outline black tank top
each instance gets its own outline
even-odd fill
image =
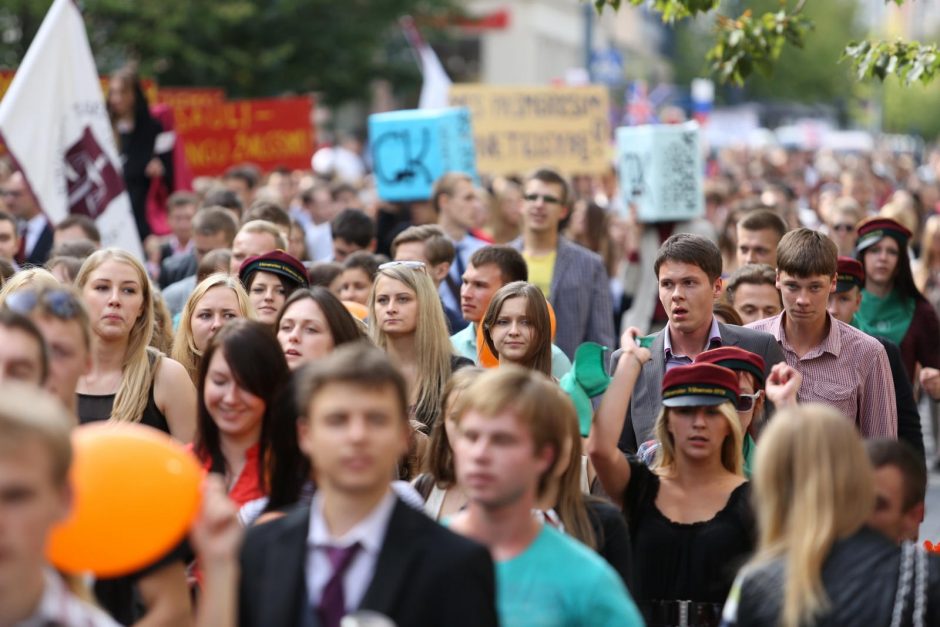
[[[110,419],[116,394],[100,395],[78,394],[78,413],[80,424],[85,424],[97,421],[105,421]],[[155,372],[151,379],[147,402],[139,423],[170,434],[169,426],[164,415],[157,406],[154,398]],[[147,355],[152,370],[154,370],[158,355],[154,351],[148,350]]]

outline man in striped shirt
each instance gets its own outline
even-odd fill
[[[781,346],[787,363],[802,374],[803,382],[798,394],[798,402],[820,402],[833,406],[854,421],[863,437],[897,437],[897,414],[894,385],[886,352],[878,341],[831,316],[827,310],[829,294],[836,289],[838,252],[835,244],[824,235],[810,229],[802,228],[787,233],[781,241],[777,253],[776,286],[781,292],[785,311],[779,315],[749,324],[750,328],[771,333]]]

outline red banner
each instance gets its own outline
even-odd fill
[[[271,99],[239,100],[201,106],[177,106],[173,107],[177,133],[183,139],[187,160],[195,176],[218,176],[232,165],[249,162],[267,171],[280,167],[295,169],[309,169],[314,146],[314,132],[312,120],[312,99],[305,97]]]
[[[220,104],[224,102],[226,98],[225,90],[221,88],[181,87],[165,87],[161,86],[158,90],[156,103],[167,105],[174,109],[178,107],[189,106],[204,106]]]

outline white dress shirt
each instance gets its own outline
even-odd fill
[[[82,601],[68,591],[58,574],[49,567],[44,572],[44,585],[43,592],[39,605],[32,616],[16,624],[16,627],[46,627],[53,625],[90,627],[119,627],[118,623],[102,610]]]
[[[31,256],[47,223],[46,216],[40,212],[26,223],[23,235],[26,238],[24,248],[26,258]]]
[[[307,540],[307,553],[305,570],[308,595],[311,607],[318,607],[323,590],[331,578],[333,569],[327,554],[326,548],[345,548],[357,543],[361,545],[344,574],[343,582],[344,598],[347,612],[358,608],[372,580],[379,554],[383,545],[388,524],[397,500],[395,492],[390,490],[370,513],[341,537],[334,537],[329,530],[323,515],[322,494],[318,492],[314,496],[311,505],[310,523]]]

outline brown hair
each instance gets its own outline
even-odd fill
[[[446,262],[452,262],[456,253],[454,245],[445,235],[441,227],[431,224],[426,224],[409,227],[397,235],[391,245],[391,252],[393,259],[396,255],[398,246],[402,244],[416,242],[424,244],[424,254],[428,262],[432,265],[436,265]]]
[[[776,271],[770,266],[766,264],[747,264],[736,269],[729,278],[726,284],[726,297],[729,303],[733,305],[735,292],[739,286],[743,284],[760,285],[770,285],[776,289]]]
[[[713,306],[713,314],[725,323],[739,326],[743,326],[743,321],[740,316],[731,305],[721,302],[715,302]]]
[[[562,206],[567,206],[569,198],[569,185],[565,178],[556,170],[549,168],[539,168],[527,176],[525,183],[533,180],[537,180],[547,184],[554,184],[561,187],[561,197],[560,201]]]
[[[444,174],[436,180],[433,186],[431,198],[432,205],[436,213],[440,214],[441,209],[440,204],[440,198],[442,195],[453,196],[456,190],[458,183],[463,182],[473,183],[472,177],[465,173],[459,172],[449,172]]]
[[[805,278],[821,275],[831,277],[836,274],[837,268],[838,249],[835,243],[823,234],[804,227],[789,232],[781,239],[777,253],[777,270],[799,278]]]
[[[496,265],[500,271],[501,279],[504,284],[519,281],[528,281],[528,270],[526,261],[519,251],[507,245],[491,245],[480,248],[471,255],[470,262],[476,269],[488,265]]]
[[[238,226],[231,214],[227,210],[217,206],[213,206],[198,210],[193,219],[193,230],[194,234],[209,236],[215,235],[221,232],[225,234],[225,238],[228,246],[232,245]]]
[[[699,235],[684,233],[680,233],[671,236],[661,246],[654,264],[654,272],[658,279],[660,266],[667,262],[678,262],[698,266],[706,275],[713,282],[721,276],[722,268],[722,260],[721,253],[718,248],[711,240]]]
[[[751,231],[773,230],[778,234],[778,242],[788,230],[786,223],[775,211],[768,209],[759,209],[745,213],[739,220],[737,226],[743,229]]]
[[[868,455],[875,470],[887,466],[892,466],[900,472],[903,478],[903,508],[906,512],[916,505],[925,501],[926,496],[927,480],[926,468],[912,447],[904,441],[881,438],[864,441]]]
[[[513,298],[523,298],[526,303],[526,315],[532,327],[532,340],[522,366],[536,370],[551,377],[552,358],[551,353],[551,324],[547,301],[539,288],[523,281],[516,281],[503,286],[493,296],[482,320],[484,340],[495,356],[500,357],[491,335],[492,331],[498,320],[503,304]]]
[[[402,375],[393,365],[384,352],[366,342],[362,341],[344,344],[322,359],[308,363],[299,371],[296,402],[301,417],[305,417],[317,395],[330,383],[348,383],[372,390],[391,385],[395,393],[396,407],[402,421],[408,422],[406,384]]]
[[[443,392],[440,418],[433,426],[428,449],[427,469],[437,486],[443,489],[451,488],[456,482],[456,476],[454,467],[452,445],[447,435],[446,424],[448,404],[469,388],[485,370],[478,367],[464,367],[454,372],[445,387]]]

